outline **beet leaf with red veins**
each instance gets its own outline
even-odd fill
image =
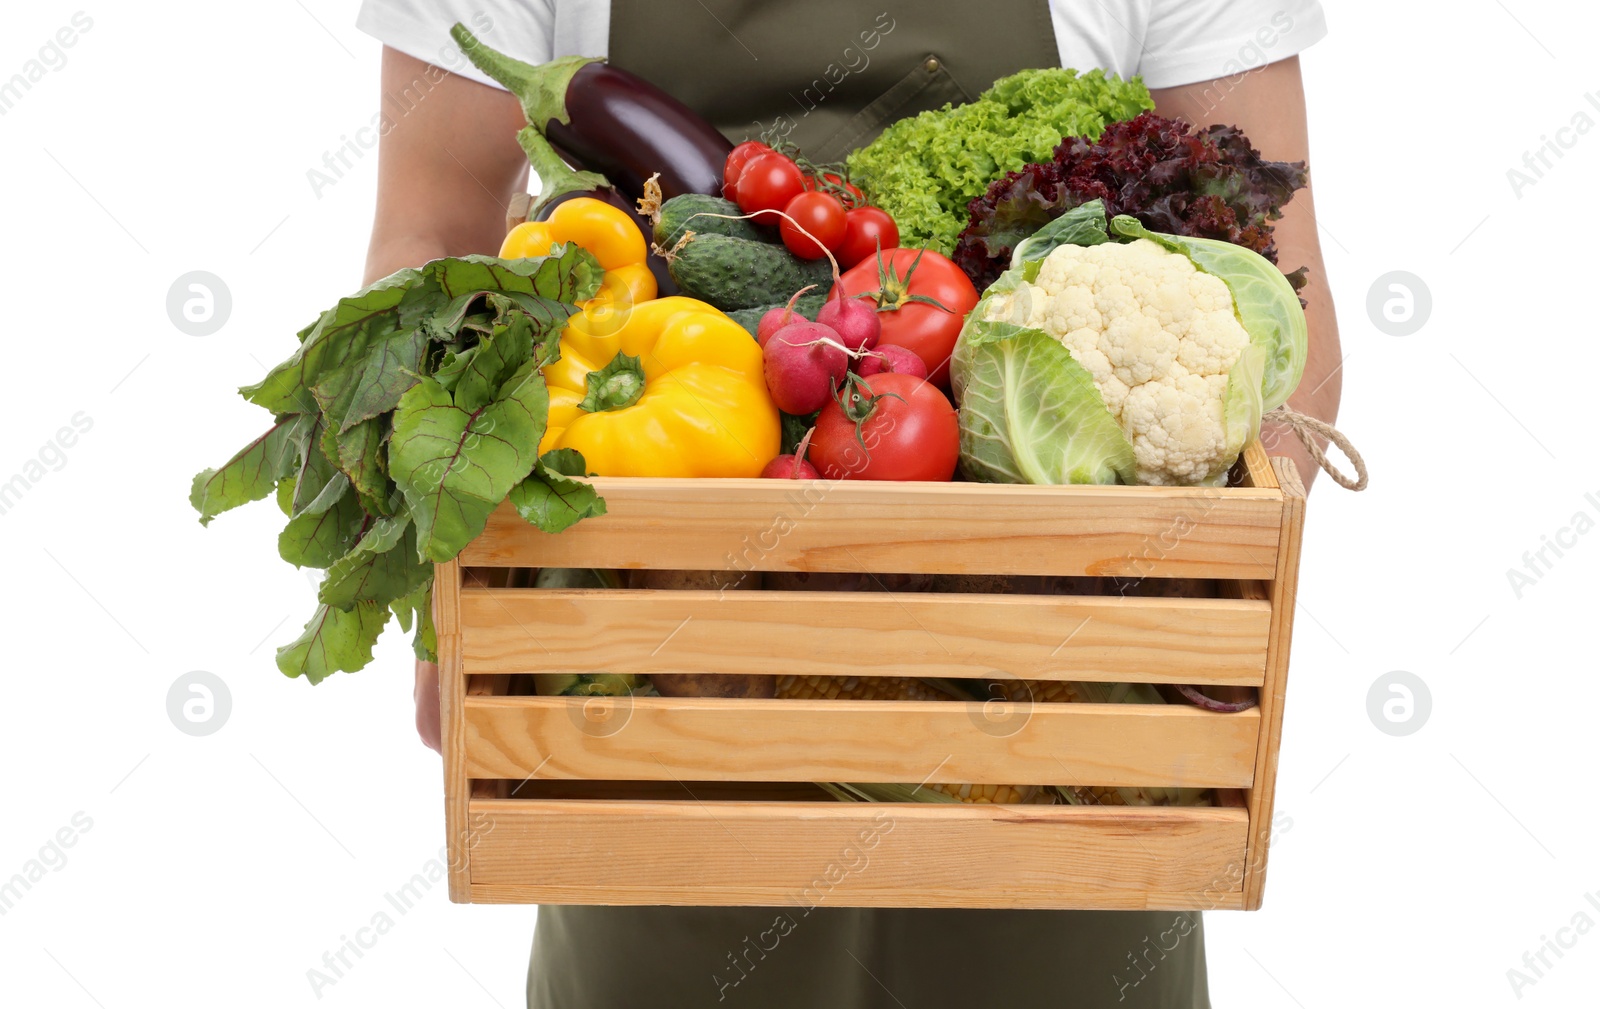
[[[1152,231],[1221,240],[1245,247],[1277,262],[1271,222],[1280,218],[1283,205],[1308,181],[1305,162],[1266,162],[1237,127],[1216,125],[1193,131],[1188,124],[1146,112],[1131,120],[1110,124],[1098,138],[1067,138],[1055,149],[1053,160],[1024,167],[992,183],[984,195],[969,203],[969,225],[960,237],[953,257],[981,292],[1007,268],[1015,245],[1073,207],[1097,198],[1104,201],[1108,215],[1130,214]],[[1297,291],[1305,282],[1304,269],[1287,274]]]

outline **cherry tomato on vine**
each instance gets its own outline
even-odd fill
[[[784,245],[798,258],[809,260],[823,259],[825,255],[824,247],[829,251],[836,249],[846,236],[847,216],[843,206],[837,198],[827,193],[811,191],[798,194],[785,205],[784,212],[794,220],[780,219],[779,232]]]
[[[959,453],[959,425],[955,409],[937,386],[914,376],[887,372],[852,381],[819,413],[808,457],[826,479],[949,481],[954,475]]]
[[[877,207],[863,206],[847,211],[845,237],[839,248],[834,250],[842,268],[847,269],[864,260],[872,258],[880,247],[886,250],[898,247],[899,238],[897,226],[889,214]]]
[[[844,273],[839,284],[847,296],[867,295],[877,306],[881,329],[880,343],[901,346],[919,355],[928,367],[929,381],[945,389],[949,386],[948,361],[965,318],[979,300],[971,280],[954,262],[939,253],[921,249],[893,248],[862,261]]]
[[[755,222],[765,224],[777,224],[781,219],[776,216],[758,213],[764,211],[780,211],[796,196],[804,191],[802,173],[793,160],[781,154],[775,153],[758,154],[745,164],[735,187],[735,202],[745,214],[756,213]]]
[[[731,199],[739,177],[747,163],[761,154],[775,153],[771,147],[758,141],[746,141],[734,147],[725,161],[724,176],[724,196]]]
[[[853,184],[845,182],[835,173],[825,172],[822,177],[828,182],[842,187],[854,198],[854,206],[862,206],[866,202],[863,192]],[[805,189],[815,191],[819,189],[817,178],[813,175],[807,174],[804,179]]]

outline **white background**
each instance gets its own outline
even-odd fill
[[[272,555],[279,516],[265,504],[230,513],[203,531],[185,502],[192,473],[223,460],[266,421],[232,392],[291,351],[294,332],[358,284],[373,203],[375,152],[317,196],[306,175],[377,111],[379,46],[353,29],[355,0],[85,7],[93,28],[0,120],[6,195],[0,200],[5,356],[0,482],[21,471],[80,410],[94,425],[0,522],[8,570],[0,878],[9,878],[80,811],[93,821],[56,868],[0,919],[0,973],[11,1005],[312,1005],[306,971],[388,905],[383,899],[436,856],[443,839],[439,760],[413,737],[409,644],[392,634],[369,670],[312,688],[275,672],[272,647],[293,638],[314,603],[310,581]],[[1218,1007],[1518,1004],[1507,971],[1600,899],[1593,780],[1599,695],[1594,642],[1600,534],[1588,533],[1518,598],[1506,574],[1583,511],[1598,519],[1595,198],[1600,132],[1560,134],[1572,148],[1518,195],[1506,173],[1581,112],[1600,122],[1600,79],[1590,48],[1600,17],[1568,4],[1475,0],[1451,7],[1332,0],[1330,37],[1304,55],[1321,225],[1347,353],[1343,426],[1367,454],[1374,486],[1358,497],[1322,481],[1311,500],[1278,801],[1293,823],[1274,849],[1265,910],[1208,916],[1212,992]],[[534,909],[450,905],[440,884],[320,1000],[328,1005],[519,1005]],[[166,715],[168,686],[191,669],[218,673],[232,688],[232,719],[209,738],[180,734]],[[191,269],[216,273],[232,292],[231,320],[207,338],[179,333],[165,310],[168,286]],[[1431,289],[1432,316],[1411,336],[1385,336],[1368,317],[1368,287],[1391,270],[1411,271]],[[1600,987],[1600,934],[1588,933],[1520,997],[1527,1005],[1576,1006]],[[1431,691],[1432,717],[1408,737],[1383,734],[1368,716],[1368,688],[1394,669],[1414,672]],[[8,8],[0,50],[0,80],[18,71],[80,8],[53,0]]]

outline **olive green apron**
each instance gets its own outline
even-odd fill
[[[735,1005],[764,1009],[974,1009],[990,1005],[1013,1009],[1209,1009],[1201,916],[1174,912],[1075,912],[920,909],[546,906],[539,911],[528,983],[529,1009],[675,1009]],[[613,0],[609,58],[687,102],[735,141],[767,134],[793,140],[814,162],[838,161],[901,117],[974,98],[996,79],[1029,67],[1060,65],[1047,0],[886,0],[869,6],[839,0]]]
[[[885,0],[871,5],[829,0],[622,0],[611,3],[610,60],[671,92],[737,142],[771,132],[792,140],[812,161],[833,162],[873,139],[887,124],[925,110],[974,99],[997,79],[1025,68],[1060,65],[1047,0]]]

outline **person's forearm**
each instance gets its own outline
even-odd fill
[[[1343,355],[1332,297],[1322,256],[1310,186],[1295,195],[1275,229],[1279,264],[1287,270],[1308,266],[1309,282],[1302,294],[1307,303],[1305,311],[1310,335],[1307,361],[1301,382],[1288,402],[1289,407],[1332,424],[1336,420],[1341,396]],[[1319,470],[1297,438],[1284,424],[1265,425],[1261,437],[1270,454],[1287,456],[1295,462],[1308,488]]]
[[[416,237],[379,241],[376,237],[369,247],[362,283],[366,285],[403,269],[417,267],[432,260],[448,255],[443,244],[440,240]]]
[[[1242,129],[1267,161],[1311,162],[1304,94],[1298,55],[1234,76],[1186,86],[1152,90],[1157,113],[1198,124],[1228,122]],[[1308,358],[1301,382],[1287,405],[1332,424],[1339,405],[1342,355],[1332,299],[1323,261],[1311,185],[1294,194],[1274,229],[1279,264],[1287,273],[1305,265],[1310,279],[1304,291],[1309,335]],[[1293,459],[1308,487],[1318,469],[1296,437],[1282,425],[1268,425],[1262,430],[1262,440],[1270,453]]]
[[[366,283],[444,256],[496,253],[504,236],[506,211],[513,193],[527,184],[528,162],[515,138],[525,121],[518,100],[506,92],[448,72],[386,47],[381,70],[386,129],[380,130],[377,198],[365,272]],[[403,104],[395,96],[421,94],[422,100]]]
[[[518,101],[506,92],[449,73],[386,46],[382,66],[382,87],[387,118],[380,134],[377,198],[363,284],[448,256],[497,253],[504,235],[506,211],[513,193],[527,184],[528,164],[515,138],[525,121]],[[434,663],[418,661],[415,666],[414,693],[417,730],[426,745],[440,749],[439,671]],[[396,102],[399,95],[421,95],[417,101]]]

